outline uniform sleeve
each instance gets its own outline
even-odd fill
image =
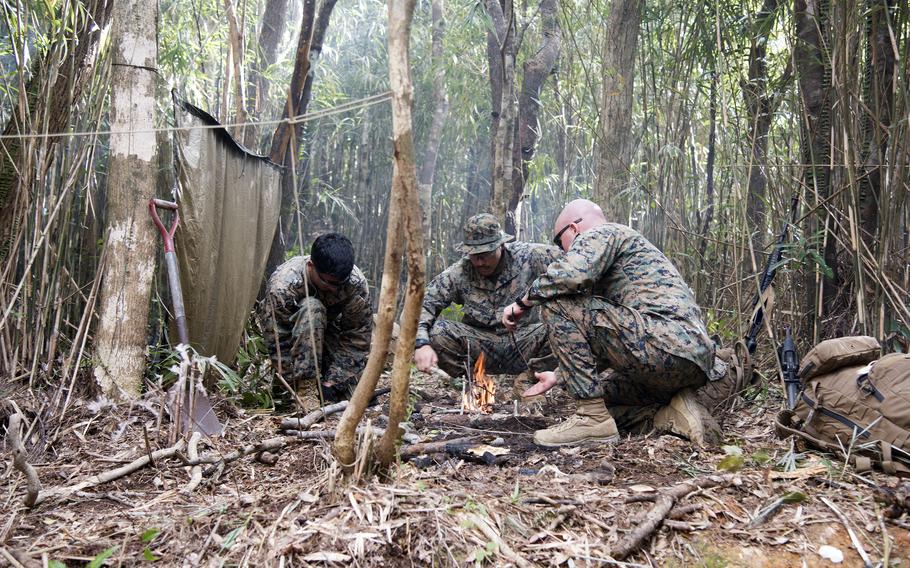
[[[531,259],[531,269],[535,275],[543,274],[547,269],[550,264],[560,259],[563,255],[563,251],[558,247],[546,245],[538,245],[533,248]]]
[[[429,341],[429,332],[440,312],[452,303],[461,301],[457,282],[460,271],[457,264],[447,269],[435,277],[428,286],[424,297],[416,335],[416,341]]]
[[[352,374],[358,375],[365,366],[370,350],[372,335],[372,309],[368,284],[365,279],[361,279],[357,290],[345,304],[337,321],[341,331],[338,348],[333,353],[333,359],[342,364],[335,364],[326,372],[326,381],[334,382],[335,374],[346,377]]]
[[[587,231],[579,236],[565,255],[552,263],[531,285],[528,294],[530,305],[538,305],[556,297],[576,294],[590,291],[597,280],[608,270],[615,260],[618,249],[616,237],[610,233]]]

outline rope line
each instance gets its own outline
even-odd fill
[[[368,107],[391,99],[391,90],[382,93],[363,98],[326,109],[282,119],[213,125],[175,126],[148,129],[126,130],[99,130],[62,133],[36,133],[0,135],[0,140],[63,138],[106,135],[121,135],[147,133],[172,132],[200,129],[233,129],[238,127],[243,128],[253,126],[286,124],[295,125],[332,115]]]

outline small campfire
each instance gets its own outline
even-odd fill
[[[481,352],[474,365],[472,376],[465,381],[462,396],[462,411],[488,414],[492,412],[494,401],[495,403],[495,384],[487,375],[485,371],[485,354]]]

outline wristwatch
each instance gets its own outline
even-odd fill
[[[523,301],[522,296],[519,296],[515,301],[516,304],[523,310],[528,310],[532,308],[533,307]]]
[[[430,341],[426,339],[417,339],[415,342],[415,349],[418,349],[424,346],[430,345]]]

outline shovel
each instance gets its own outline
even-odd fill
[[[175,317],[179,343],[189,348],[188,328],[174,243],[174,235],[179,222],[179,216],[176,203],[157,199],[149,199],[150,214],[164,241],[165,261]],[[191,384],[183,386],[181,380],[169,390],[168,398],[169,409],[172,416],[177,416],[182,430],[197,431],[207,436],[213,436],[221,434],[223,427],[213,410],[211,402],[200,383],[194,390]],[[172,211],[171,227],[167,229],[162,222],[157,211],[158,207]]]

